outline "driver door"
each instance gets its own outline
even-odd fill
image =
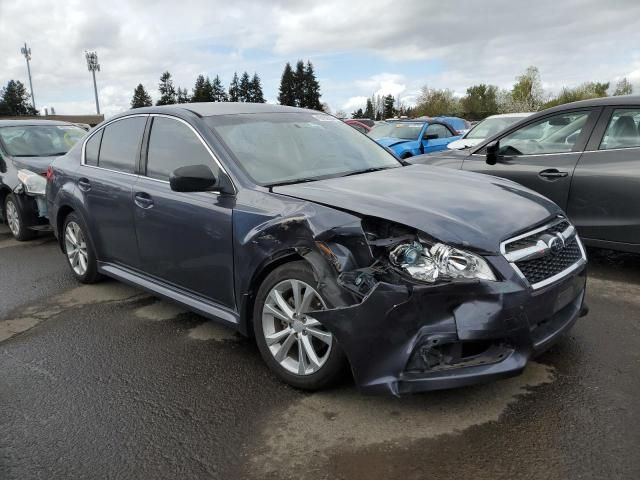
[[[436,123],[432,123],[427,126],[423,135],[422,144],[424,153],[431,153],[446,150],[448,144],[452,141],[452,137],[457,137],[446,125]]]
[[[540,193],[553,201],[564,210],[566,210],[573,173],[597,119],[600,109],[594,108],[557,113],[536,120],[515,130],[510,131],[498,140],[500,146],[498,162],[494,165],[487,164],[484,149],[465,160],[462,169],[502,177],[512,180]]]

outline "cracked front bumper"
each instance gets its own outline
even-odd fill
[[[410,286],[379,282],[360,304],[313,313],[333,334],[347,355],[357,384],[363,392],[400,394],[464,386],[516,375],[522,371],[531,357],[545,350],[574,325],[583,308],[586,279],[586,266],[581,267],[555,283],[539,290],[529,288],[502,257],[494,257],[492,262],[506,280],[496,282],[462,282],[434,286],[428,285]]]

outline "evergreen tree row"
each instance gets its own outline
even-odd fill
[[[293,106],[323,111],[323,109],[320,99],[321,96],[319,83],[316,78],[314,69],[312,63],[308,60],[305,66],[304,61],[298,60],[295,71],[291,67],[290,63],[286,63],[281,79],[279,91],[278,100],[281,105]]]
[[[186,88],[175,87],[170,73],[166,71],[161,76],[158,88],[160,96],[155,105],[164,105],[180,103],[209,102],[242,102],[265,103],[260,77],[255,72],[252,78],[246,71],[239,78],[236,72],[227,92],[219,76],[215,76],[213,80],[203,75],[198,75],[191,95]],[[153,105],[152,99],[141,83],[135,88],[131,103],[131,108],[138,108]]]

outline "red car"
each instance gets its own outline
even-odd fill
[[[367,134],[371,129],[371,127],[360,121],[355,119],[348,119],[343,121],[357,130],[364,134]]]

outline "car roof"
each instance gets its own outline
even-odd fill
[[[611,96],[577,101],[560,105],[536,113],[549,113],[557,111],[561,111],[569,109],[599,106],[633,106],[640,105],[640,96],[636,95],[626,95],[622,96]]]
[[[29,126],[45,125],[72,126],[76,126],[75,124],[68,122],[61,121],[55,120],[43,120],[27,119],[23,120],[13,119],[0,119],[0,127],[21,126]]]
[[[487,118],[525,118],[537,112],[513,112],[515,113],[511,113],[497,114],[486,117]]]
[[[314,110],[273,104],[261,103],[229,102],[198,102],[196,103],[175,104],[169,105],[139,108],[125,112],[117,116],[128,115],[135,113],[145,114],[148,113],[168,113],[182,111],[189,111],[201,117],[205,117],[222,115],[243,114],[272,113],[324,113]]]

